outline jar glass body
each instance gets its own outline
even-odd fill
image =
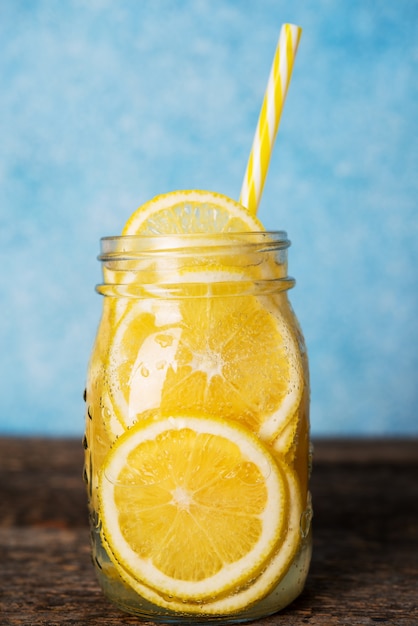
[[[307,356],[302,333],[286,293],[295,282],[287,276],[287,250],[289,243],[284,232],[209,235],[103,238],[102,244],[103,283],[96,288],[103,296],[103,311],[89,365],[86,389],[85,474],[89,504],[93,557],[99,582],[106,596],[124,610],[146,619],[168,623],[243,622],[274,613],[289,604],[303,589],[311,558],[311,502],[309,488],[311,456],[309,432],[309,382]],[[234,554],[223,558],[222,550],[233,543],[249,517],[247,536],[254,536],[254,546],[246,547],[245,533]],[[201,500],[202,483],[212,484],[210,500]],[[238,453],[237,470],[222,473]],[[260,510],[253,512],[251,501],[262,494]],[[212,571],[204,572],[212,561],[213,551],[219,558]],[[214,546],[214,536],[202,541],[210,532],[223,539]],[[201,535],[192,529],[205,526]]]

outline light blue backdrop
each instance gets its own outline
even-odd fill
[[[281,24],[287,20],[301,25],[304,32],[259,214],[268,228],[286,228],[292,240],[290,267],[298,282],[291,298],[307,338],[312,372],[312,422],[314,434],[362,434],[417,433],[418,377],[418,215],[418,3],[414,0],[352,0],[344,2],[326,0],[0,0],[0,215],[1,293],[0,433],[79,434],[83,428],[83,390],[86,366],[102,302],[93,289],[100,277],[97,257],[99,236],[118,233],[134,207],[158,193],[178,188],[210,188],[237,198]]]

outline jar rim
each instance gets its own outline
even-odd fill
[[[188,240],[198,239],[204,237],[208,237],[216,239],[222,239],[237,236],[250,239],[262,239],[270,237],[278,240],[287,239],[287,231],[283,230],[265,230],[263,231],[235,231],[188,233],[161,233],[149,234],[127,235],[111,235],[101,237],[100,241],[125,240],[143,240],[160,239],[162,240],[174,237],[181,239]]]
[[[180,233],[166,234],[106,236],[100,239],[100,253],[98,260],[103,261],[115,255],[135,253],[148,253],[157,252],[161,254],[165,252],[172,253],[177,250],[191,251],[198,250],[203,247],[207,249],[218,249],[226,251],[232,247],[237,246],[246,250],[263,248],[281,250],[287,249],[291,244],[286,231],[282,230],[274,231],[227,232],[217,233]]]
[[[269,293],[273,290],[288,290],[295,282],[287,276],[287,249],[290,244],[285,231],[259,231],[257,232],[241,232],[153,235],[102,237],[101,242],[101,254],[97,257],[102,264],[104,283],[95,289],[104,295],[114,295],[126,297],[140,297],[142,286],[138,295],[135,289],[135,285],[153,284],[157,281],[165,297],[181,297],[178,285],[184,282],[189,283],[191,279],[184,280],[182,276],[185,271],[193,270],[193,281],[202,282],[195,270],[219,267],[225,272],[222,276],[216,275],[216,282],[231,282],[227,272],[234,272],[234,288],[239,283],[252,283],[251,289],[255,289],[259,293]],[[258,270],[265,265],[267,269],[265,275]],[[242,272],[242,277],[237,279],[236,270]],[[208,276],[204,276],[204,282],[208,282]],[[189,298],[189,286],[185,292]]]

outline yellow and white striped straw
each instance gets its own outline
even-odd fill
[[[261,197],[267,173],[284,103],[291,77],[294,62],[302,31],[301,27],[291,24],[283,24],[280,34],[256,130],[240,195],[240,202],[254,214],[256,214]]]

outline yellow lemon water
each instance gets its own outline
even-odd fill
[[[208,619],[236,622],[271,614],[289,604],[302,591],[309,568],[311,504],[309,489],[310,457],[308,364],[302,335],[286,293],[295,282],[287,276],[287,238],[284,232],[265,232],[261,224],[237,203],[216,193],[193,191],[162,195],[137,210],[128,221],[122,236],[102,240],[103,283],[96,288],[104,297],[103,312],[90,362],[86,392],[85,474],[89,500],[94,558],[99,581],[106,595],[123,609],[149,620],[185,623]]]

